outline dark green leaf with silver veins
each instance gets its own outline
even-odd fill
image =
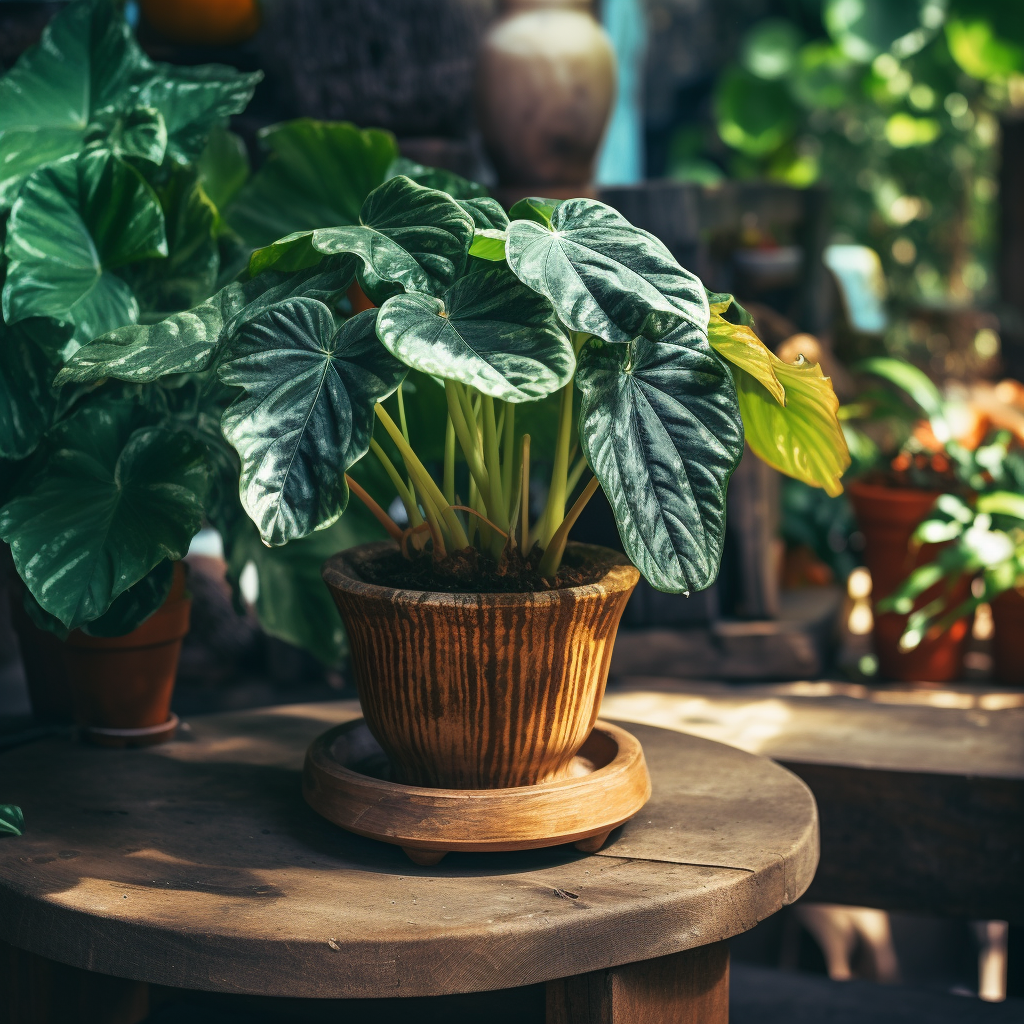
[[[654,587],[671,593],[706,589],[717,575],[725,533],[726,485],[743,452],[743,430],[734,386],[727,367],[712,353],[702,332],[685,323],[656,343],[641,337],[626,346],[590,342],[580,354],[576,379],[583,392],[579,433],[582,448],[611,505],[626,553]]]
[[[9,544],[18,572],[41,607],[71,629],[101,617],[116,598],[142,579],[162,560],[183,558],[202,521],[209,471],[204,446],[186,434],[144,424],[137,407],[113,400],[91,402],[51,431],[45,447],[34,458],[45,459],[45,473],[28,474],[23,485],[0,511],[0,536]]]
[[[0,459],[20,459],[30,454],[52,424],[58,405],[58,395],[50,384],[56,369],[56,356],[36,343],[35,337],[42,331],[46,338],[68,336],[58,326],[47,320],[30,320],[7,326],[0,320]]]
[[[575,364],[572,348],[548,301],[520,283],[503,263],[460,279],[442,298],[421,294],[398,295],[387,300],[378,312],[377,329],[382,341],[394,355],[412,367],[431,375],[468,384],[493,397],[515,403],[542,398],[571,380]]]
[[[635,227],[611,207],[591,199],[573,199],[561,203],[551,212],[550,229],[532,220],[511,220],[506,251],[508,264],[524,283],[548,298],[569,330],[593,334],[607,341],[625,343],[640,335],[656,339],[685,320],[706,334],[710,310],[700,279],[680,267],[664,244],[650,234]]]
[[[408,371],[378,342],[374,329],[376,312],[370,309],[346,321],[338,330],[328,306],[314,299],[300,298],[279,302],[245,325],[231,343],[219,372],[223,382],[246,389],[224,414],[222,430],[241,458],[240,500],[267,544],[280,545],[328,526],[342,514],[349,498],[344,472],[368,451],[376,401],[394,391]]]

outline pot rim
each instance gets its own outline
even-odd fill
[[[541,605],[560,602],[570,597],[575,600],[603,597],[633,589],[640,578],[640,573],[622,553],[601,546],[571,542],[567,546],[577,550],[599,552],[610,562],[604,575],[592,583],[546,591],[534,591],[490,593],[454,593],[393,588],[367,582],[358,577],[350,559],[357,552],[365,559],[390,551],[398,551],[398,546],[392,539],[359,545],[331,556],[322,566],[321,575],[327,585],[357,596],[441,607],[466,607],[522,605]]]

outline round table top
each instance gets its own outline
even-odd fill
[[[643,743],[653,782],[653,797],[636,818],[616,832],[599,854],[582,854],[570,846],[505,854],[451,854],[436,867],[416,867],[399,848],[347,833],[317,816],[302,800],[300,778],[305,749],[317,733],[360,714],[355,701],[280,707],[194,718],[189,737],[159,747],[118,751],[88,747],[60,737],[41,740],[0,754],[0,799],[22,805],[26,835],[0,840],[0,939],[58,961],[117,976],[192,989],[278,996],[331,998],[435,995],[516,987],[677,952],[742,933],[803,893],[812,879],[818,856],[817,812],[811,793],[799,778],[767,759],[698,737],[645,726],[627,726]]]

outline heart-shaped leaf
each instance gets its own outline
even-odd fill
[[[299,298],[280,302],[246,324],[230,344],[219,372],[222,381],[246,389],[224,414],[222,430],[241,458],[241,502],[268,544],[279,545],[326,527],[341,516],[349,499],[345,471],[368,451],[376,401],[394,391],[408,371],[377,340],[374,327],[377,312],[370,309],[348,320],[338,330],[328,307],[315,299]]]
[[[45,472],[29,473],[13,497],[0,511],[0,535],[9,544],[18,572],[39,604],[70,630],[100,617],[117,597],[139,581],[164,559],[182,559],[201,524],[209,474],[204,446],[185,433],[142,425],[138,408],[127,403],[95,401],[85,405],[51,431],[46,446],[34,456],[45,463]]]
[[[531,288],[548,298],[569,330],[590,333],[611,342],[628,342],[639,335],[658,337],[685,320],[705,334],[709,316],[706,296],[699,279],[679,266],[666,247],[652,235],[633,226],[614,209],[592,199],[574,199],[560,203],[551,213],[550,230],[532,220],[513,220],[509,226],[506,253],[510,268]]]
[[[24,816],[20,807],[12,804],[0,804],[0,835],[8,835],[19,836],[23,834],[24,828]]]
[[[459,204],[473,219],[476,230],[493,230],[504,231],[509,225],[509,218],[499,203],[492,198],[485,197],[460,199]]]
[[[735,389],[728,370],[710,349],[702,332],[685,323],[657,343],[640,337],[627,346],[590,343],[581,352],[576,378],[584,394],[579,428],[582,448],[612,507],[626,553],[653,586],[670,593],[704,589],[716,578],[724,540],[727,483],[743,452],[743,431]]]
[[[525,286],[502,264],[460,279],[441,299],[422,294],[397,295],[387,300],[378,312],[377,329],[382,341],[397,358],[424,373],[474,386],[484,393],[516,404],[540,398],[560,388],[572,378],[575,364],[572,348],[548,301]]]
[[[55,356],[34,341],[33,333],[40,330],[56,334],[51,321],[29,320],[13,325],[6,325],[0,320],[0,459],[19,460],[31,453],[52,424],[58,403],[57,392],[50,386],[56,367]],[[59,336],[66,338],[66,332],[59,332]]]
[[[841,478],[851,461],[845,438],[837,417],[838,402],[829,379],[823,375],[818,364],[788,364],[771,355],[772,367],[785,395],[784,406],[750,373],[735,364],[734,372],[747,441],[756,455],[782,473],[824,490],[833,497],[843,492]]]
[[[474,231],[473,219],[454,199],[442,192],[422,187],[401,176],[389,180],[369,194],[359,215],[360,224],[296,233],[252,254],[250,273],[253,277],[268,269],[297,270],[314,265],[325,255],[348,253],[357,256],[363,264],[357,278],[363,290],[377,306],[391,295],[407,290],[440,294],[463,270]]]
[[[289,234],[334,225],[358,224],[362,205],[371,191],[383,182],[398,150],[390,132],[373,129],[362,130],[347,122],[327,122],[304,118],[261,129],[260,140],[271,151],[267,160],[234,201],[226,215],[231,226],[253,247],[264,246]]]
[[[70,358],[55,380],[59,386],[70,382],[91,383],[110,377],[135,383],[149,383],[171,374],[202,372],[210,368],[220,349],[240,326],[282,300],[299,295],[318,299],[332,306],[343,294],[353,279],[351,259],[337,258],[297,274],[264,273],[257,278],[227,285],[208,300],[190,310],[174,314],[152,325],[132,325],[110,332],[82,348]]]
[[[112,271],[131,262],[167,254],[164,217],[156,194],[133,167],[110,154],[99,153],[64,159],[34,172],[23,186],[8,221],[5,254],[9,260],[3,294],[3,315],[10,323],[34,316],[50,316],[75,323],[78,339],[90,339],[138,319],[139,306],[127,283]]]

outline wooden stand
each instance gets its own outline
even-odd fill
[[[650,779],[640,742],[623,728],[599,721],[573,763],[569,778],[537,785],[502,789],[450,790],[401,785],[388,780],[388,761],[362,718],[327,731],[315,740],[307,752],[303,780],[304,798],[318,813],[347,830],[402,847],[411,860],[420,865],[436,865],[449,851],[476,852],[526,850],[572,843],[583,852],[597,852],[614,829],[634,816],[652,795]]]

